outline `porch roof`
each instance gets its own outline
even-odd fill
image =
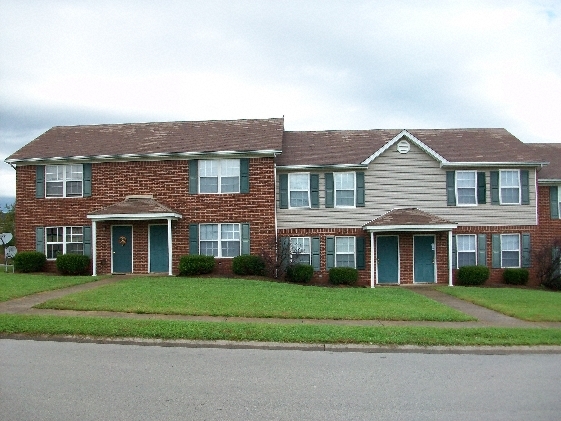
[[[370,232],[405,231],[448,231],[457,228],[457,224],[453,222],[427,212],[421,210],[417,208],[396,208],[374,219],[363,226],[364,230]]]
[[[159,203],[150,195],[143,195],[141,196],[127,196],[124,201],[119,202],[90,213],[86,217],[95,221],[118,220],[144,220],[167,219],[178,219],[183,216],[168,207]]]

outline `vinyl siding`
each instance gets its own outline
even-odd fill
[[[476,206],[447,206],[446,177],[446,170],[441,168],[439,163],[411,143],[411,150],[406,154],[399,154],[395,148],[390,148],[371,163],[365,173],[365,184],[366,194],[364,207],[350,208],[325,208],[325,174],[320,172],[319,183],[320,209],[281,209],[277,206],[278,229],[301,228],[326,228],[330,227],[353,228],[359,227],[394,208],[403,207],[415,207],[457,223],[461,226],[536,225],[536,207],[535,170],[529,171],[530,205],[491,205],[490,172],[499,168],[476,169],[485,172],[487,185],[486,194],[488,203]]]

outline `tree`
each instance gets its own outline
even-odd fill
[[[542,286],[556,290],[561,290],[561,238],[557,238],[550,243],[537,250],[534,254],[536,265],[536,276]]]

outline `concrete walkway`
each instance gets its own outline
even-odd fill
[[[410,290],[474,317],[478,321],[460,322],[406,321],[361,320],[337,320],[257,318],[192,316],[153,314],[143,314],[101,311],[84,311],[37,309],[32,307],[46,301],[62,297],[73,293],[90,290],[126,279],[126,276],[112,276],[98,281],[52,291],[47,291],[0,303],[0,313],[11,314],[75,316],[86,316],[109,317],[141,319],[225,322],[253,322],[277,324],[320,324],[359,326],[420,326],[458,328],[491,327],[544,328],[561,328],[561,322],[530,322],[519,320],[459,299],[435,290],[432,286],[420,286],[410,287]]]

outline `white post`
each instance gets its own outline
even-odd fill
[[[374,274],[375,266],[375,249],[374,234],[372,230],[371,235],[371,240],[370,238],[371,244],[371,288],[375,288],[375,272]]]
[[[453,286],[453,282],[452,263],[453,259],[452,252],[452,231],[451,229],[448,233],[448,257],[449,277],[449,286]]]
[[[173,276],[172,267],[172,222],[171,218],[167,218],[168,222],[168,271],[169,276]]]
[[[93,267],[92,276],[97,276],[97,258],[96,254],[97,246],[96,248],[97,240],[97,234],[96,225],[97,225],[95,220],[92,220],[92,246],[91,244],[92,250],[92,265]]]

